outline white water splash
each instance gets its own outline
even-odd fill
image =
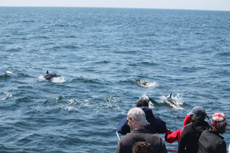
[[[146,95],[142,95],[142,96],[138,98],[141,100],[149,100],[149,97]]]
[[[10,92],[5,92],[3,93],[7,96],[3,98],[2,97],[1,101],[4,101],[9,98],[13,96],[12,95]]]
[[[62,83],[66,82],[65,78],[63,77],[55,77],[51,79],[51,82],[58,83]]]
[[[228,149],[229,153],[230,153],[230,145],[229,143],[229,148]]]
[[[150,102],[149,103],[149,108],[154,108],[154,104]]]
[[[73,103],[78,102],[74,99],[71,99],[67,102],[70,104],[75,104]]]
[[[175,100],[175,104],[173,104],[166,99],[171,95],[165,96],[161,96],[160,99],[162,103],[166,103],[167,104],[175,109],[184,109],[180,106],[183,105],[183,101],[182,97],[178,94],[174,97],[172,96],[171,98]]]
[[[40,81],[47,81],[43,76],[39,76],[38,79]]]
[[[145,88],[154,88],[159,86],[160,85],[156,82],[149,82],[145,80],[141,80],[137,82],[138,85]]]
[[[141,95],[143,96],[139,97],[139,100],[148,100],[149,101],[149,97],[146,95]],[[154,104],[151,102],[149,102],[149,109],[150,108],[154,108]]]
[[[55,77],[50,80],[50,81],[54,83],[62,83],[66,82],[65,78],[63,77]],[[49,81],[45,79],[44,76],[39,76],[38,79],[40,81]]]
[[[60,108],[66,112],[77,112],[77,109],[75,107],[69,106],[63,106]]]

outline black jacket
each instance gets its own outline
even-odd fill
[[[150,124],[149,126],[145,127],[148,131],[155,134],[156,133],[165,133],[167,131],[166,124],[165,122],[156,115],[155,116],[152,112],[152,109],[148,107],[142,106],[144,107],[140,107],[145,113],[146,114],[146,118],[147,120]],[[130,128],[127,123],[128,123],[127,118],[128,117],[124,117],[120,122],[118,125],[117,129],[118,133],[120,133],[124,135],[130,132]]]
[[[132,148],[135,143],[140,141],[144,142],[148,142],[150,145],[152,149],[152,152],[150,153],[167,153],[167,150],[165,144],[163,140],[160,136],[151,133],[145,129],[139,129],[137,130],[132,130],[130,133],[123,137],[119,140],[118,145],[116,151],[116,153],[132,153]]]
[[[185,127],[181,135],[181,137],[179,141],[178,152],[179,153],[197,153],[198,149],[198,141],[200,136],[203,131],[208,129],[209,128],[209,124],[206,122],[202,120],[195,120],[190,124]]]
[[[205,130],[206,131],[203,131],[199,139],[199,148],[198,153],[225,153],[227,152],[226,148],[226,144],[223,137],[218,134],[217,132]]]

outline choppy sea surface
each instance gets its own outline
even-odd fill
[[[174,130],[182,128],[184,116],[196,105],[204,106],[210,118],[213,113],[224,112],[230,122],[230,12],[178,10],[130,9],[104,8],[52,8],[0,7],[0,119],[0,152],[11,153],[35,153],[39,152],[60,153],[108,153],[115,152],[118,139],[115,132],[118,123],[135,104],[140,98],[147,97],[156,100],[150,106],[155,114],[159,115],[167,124],[167,128]],[[43,80],[47,70],[51,73],[58,73],[62,77],[49,81]],[[176,100],[179,107],[174,107],[165,102],[166,97],[171,93]],[[230,142],[230,132],[229,127],[224,135],[227,146]],[[167,149],[177,149],[177,142],[170,144],[166,143]]]

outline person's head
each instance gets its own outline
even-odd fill
[[[201,120],[205,120],[206,117],[208,117],[206,113],[204,108],[201,106],[195,106],[189,114],[193,116],[192,117],[191,116],[192,120],[197,120],[197,119]]]
[[[145,112],[140,108],[137,107],[130,109],[128,113],[127,112],[127,116],[128,124],[131,130],[137,128],[143,128],[148,125],[149,125],[149,123],[146,119],[146,117]]]
[[[141,100],[139,100],[136,105],[136,107],[140,107],[144,106],[148,107],[149,105],[149,100],[145,99]]]
[[[211,129],[214,131],[216,131],[222,134],[223,133],[225,133],[225,129],[228,124],[226,121],[226,119],[225,114],[221,113],[216,113],[212,115],[211,120]]]
[[[152,149],[150,144],[148,142],[144,142],[138,141],[140,142],[136,142],[133,146],[132,149],[132,153],[152,153]]]

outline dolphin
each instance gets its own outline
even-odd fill
[[[173,105],[176,105],[177,106],[176,102],[172,97],[172,92],[168,98],[167,96],[167,101]]]
[[[62,75],[58,75],[55,73],[49,73],[47,69],[46,76],[45,74],[44,78],[49,81],[53,78],[56,77],[60,77]]]
[[[140,80],[139,82],[138,80],[138,85],[142,87],[146,87],[148,84],[148,82],[144,80],[145,81]]]
[[[17,75],[10,71],[6,71],[6,74],[9,75],[13,76],[18,77]]]
[[[145,81],[141,84],[146,85],[149,83],[146,81]]]

